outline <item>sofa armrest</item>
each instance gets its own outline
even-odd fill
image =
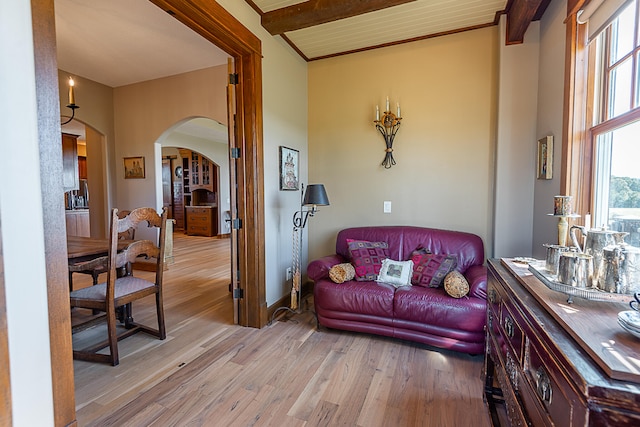
[[[307,268],[307,274],[309,278],[315,282],[319,280],[329,278],[329,271],[334,265],[346,262],[342,256],[335,254],[327,256],[315,260],[310,263]]]
[[[479,298],[486,300],[487,288],[487,267],[480,265],[476,265],[469,267],[465,273],[465,276],[469,284],[469,296]]]

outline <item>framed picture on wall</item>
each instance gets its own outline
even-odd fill
[[[124,157],[124,174],[125,179],[138,179],[145,178],[145,168],[144,157]]]
[[[546,136],[538,141],[537,168],[537,179],[545,179],[547,180],[552,179],[553,155],[553,136]]]
[[[297,150],[281,146],[279,148],[279,156],[280,186],[280,190],[299,190],[299,153]]]

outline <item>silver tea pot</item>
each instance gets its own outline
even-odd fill
[[[593,287],[598,287],[604,253],[604,248],[608,246],[612,246],[624,244],[624,237],[630,233],[596,229],[591,229],[587,231],[585,227],[577,225],[573,225],[570,229],[570,233],[573,244],[577,247],[579,251],[593,256]],[[576,235],[576,229],[580,229],[582,234],[586,236],[586,241],[583,248],[578,242]]]

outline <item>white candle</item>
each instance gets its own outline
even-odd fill
[[[397,103],[397,117],[401,117],[401,112],[399,103]]]
[[[587,231],[589,231],[591,227],[591,217],[590,213],[587,213],[585,216],[585,221],[584,226]]]
[[[386,108],[385,112],[389,112],[390,111],[389,106],[389,98],[387,95],[386,100]]]
[[[379,121],[380,117],[379,112],[379,108],[377,104],[376,107],[376,121]]]
[[[75,104],[74,87],[74,83],[75,85],[73,78],[70,77],[69,80],[69,104],[71,105]]]

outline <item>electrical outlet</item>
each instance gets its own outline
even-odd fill
[[[383,212],[386,213],[391,213],[391,209],[392,203],[391,201],[384,201],[383,204]]]
[[[290,267],[286,269],[286,279],[287,281],[292,280],[292,268]]]

